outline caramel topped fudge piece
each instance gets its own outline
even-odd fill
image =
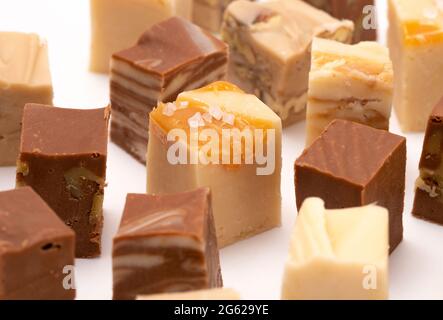
[[[71,279],[63,280],[68,276],[65,267],[74,267],[75,236],[73,231],[65,225],[42,199],[29,186],[15,190],[0,192],[0,300],[38,300],[47,299],[51,300],[74,299],[75,293],[72,274]]]
[[[443,225],[443,157],[443,97],[433,110],[429,118],[423,145],[423,149],[419,166],[420,171],[420,175],[416,182],[416,190],[413,211],[414,216]]]
[[[0,166],[10,166],[15,165],[19,150],[21,123],[24,105],[31,102],[47,104],[52,104],[53,93],[49,68],[47,45],[35,34],[31,34],[7,32],[0,32]]]
[[[216,289],[201,290],[179,293],[167,293],[155,295],[148,295],[138,296],[136,300],[199,300],[240,300],[240,296],[235,290],[226,288],[214,288]]]
[[[222,32],[223,39],[229,44],[231,52],[229,72],[234,82],[246,91],[255,94],[280,116],[284,125],[288,125],[304,118],[307,99],[308,79],[310,64],[310,46],[314,36],[332,39],[348,43],[352,38],[353,24],[349,21],[338,21],[327,14],[299,0],[273,0],[261,3],[240,0],[231,4],[226,11],[224,25]]]
[[[32,187],[49,205],[59,216],[62,220],[76,232],[76,256],[82,258],[99,256],[100,252],[101,234],[103,222],[102,210],[106,172],[109,108],[86,110],[67,109],[34,104],[27,104],[24,111],[19,160],[17,164],[17,186],[27,185]]]
[[[375,203],[389,210],[390,238],[390,248],[392,252],[402,240],[403,235],[402,218],[404,202],[406,159],[406,138],[381,130],[375,129],[368,126],[345,120],[334,120],[321,135],[302,154],[295,162],[295,183],[297,207],[300,208],[304,200],[309,197],[319,197],[325,201],[326,209],[337,209],[364,205]]]
[[[114,299],[134,299],[139,295],[188,291],[210,288],[221,287],[222,283],[218,249],[212,213],[210,189],[206,188],[201,188],[196,190],[177,194],[160,195],[128,194],[125,207],[118,233],[114,239],[113,256]]]
[[[282,292],[282,299],[307,299],[311,300],[326,299],[334,300],[339,299],[351,300],[387,299],[389,294],[388,275],[388,254],[389,250],[388,233],[388,211],[384,208],[374,205],[344,209],[326,210],[324,202],[318,198],[308,198],[304,202],[300,210],[292,236],[288,261],[285,269]]]
[[[150,134],[147,158],[148,184],[148,193],[168,193],[184,191],[203,186],[210,186],[213,196],[213,204],[218,243],[222,247],[265,231],[280,225],[281,198],[280,193],[281,153],[281,121],[277,115],[256,97],[245,93],[230,83],[224,82],[217,82],[208,86],[180,94],[174,103],[160,104],[150,115]]]
[[[91,50],[90,67],[91,71],[106,73],[109,71],[109,65],[112,54],[129,47],[134,44],[142,33],[153,25],[173,16],[180,16],[189,20],[192,18],[192,0],[90,0],[91,16]]]
[[[439,100],[443,91],[443,47],[443,7],[440,1],[434,0],[389,0],[389,16],[390,26],[388,36],[388,40],[391,56],[393,61],[395,78],[394,103],[401,127],[403,131],[424,131],[429,116],[433,108]]]
[[[181,18],[173,17],[154,26],[143,34],[136,45],[113,55],[111,65],[111,101],[113,112],[111,127],[111,139],[141,162],[145,162],[148,137],[148,123],[147,114],[156,106],[159,101],[167,102],[174,101],[180,92],[197,88],[215,81],[225,78],[226,74],[228,55],[227,45],[202,29]]]
[[[350,120],[371,126],[378,129],[388,130],[391,111],[393,88],[393,72],[388,50],[384,47],[374,42],[364,42],[354,45],[349,45],[329,40],[315,38],[312,47],[312,59],[309,77],[308,103],[307,110],[307,145],[317,138],[332,120],[337,119]]]

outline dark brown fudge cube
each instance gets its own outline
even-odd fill
[[[29,187],[25,187],[10,191],[0,192],[0,300],[75,299],[75,290],[70,286],[65,286],[70,282],[64,282],[66,267],[74,267],[75,237],[74,232],[62,222],[46,203]]]
[[[168,292],[177,292],[211,288],[222,286],[222,282],[218,249],[213,219],[210,192],[208,188],[202,188],[189,192],[165,195],[128,194],[126,204],[118,233],[114,238],[113,261],[114,299],[135,299],[137,295],[143,295]]]
[[[295,163],[295,183],[297,207],[300,208],[303,201],[309,197],[319,197],[325,201],[326,208],[335,209],[366,205],[376,202],[380,206],[387,208],[389,212],[390,236],[390,250],[393,251],[401,241],[403,236],[402,216],[404,203],[406,156],[406,138],[394,134],[349,121],[341,120],[335,120],[310,147],[305,150]]]
[[[103,204],[106,169],[108,133],[109,108],[86,110],[66,109],[34,104],[27,104],[24,110],[19,160],[17,164],[17,186],[27,185],[32,187],[49,205],[67,225],[73,228],[76,234],[76,256],[82,258],[99,256],[101,247],[101,234],[103,222],[102,208]]]

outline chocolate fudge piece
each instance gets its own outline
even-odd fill
[[[134,299],[139,295],[188,291],[218,287],[222,287],[222,281],[217,243],[212,213],[210,189],[206,188],[202,188],[184,193],[162,195],[128,194],[124,211],[118,232],[114,239],[113,260],[114,299]]]
[[[241,0],[233,2],[227,8],[222,29],[222,37],[228,43],[230,48],[229,79],[245,91],[256,95],[280,116],[285,126],[304,119],[307,100],[308,82],[310,66],[310,53],[311,43],[314,36],[337,40],[341,42],[350,42],[352,38],[353,25],[352,21],[340,21],[330,16],[326,13],[298,0],[274,0],[263,2],[253,2]]]
[[[377,40],[377,30],[373,27],[369,28],[364,26],[364,22],[368,21],[372,25],[376,25],[375,17],[375,1],[373,0],[303,0],[314,6],[329,13],[331,15],[339,19],[347,19],[353,21],[355,29],[354,34],[353,43],[357,43],[361,41],[373,41]],[[372,13],[374,16],[367,16]]]
[[[295,162],[295,182],[297,207],[300,208],[304,200],[309,197],[318,197],[324,200],[326,208],[335,209],[360,206],[376,202],[380,206],[387,208],[389,212],[390,236],[389,242],[391,253],[403,239],[402,215],[404,203],[406,156],[406,138],[381,130],[346,120],[334,120],[322,134]]]
[[[12,32],[0,32],[0,166],[11,166],[15,165],[19,151],[21,123],[24,105],[27,103],[35,103],[52,104],[53,93],[49,68],[47,43],[40,39],[38,35]]]
[[[173,17],[154,26],[143,34],[135,46],[114,54],[111,63],[111,103],[113,111],[111,126],[111,139],[141,162],[145,163],[148,138],[148,119],[147,114],[157,105],[158,101],[167,102],[174,100],[181,91],[194,89],[225,77],[228,57],[227,45],[202,29],[181,18]]]
[[[24,111],[19,160],[17,164],[17,186],[27,185],[32,187],[49,205],[67,225],[73,228],[76,233],[76,256],[84,258],[98,256],[100,252],[101,233],[103,221],[102,208],[103,204],[106,169],[109,108],[86,110],[65,109],[34,104],[27,104]]]
[[[443,143],[443,97],[433,110],[429,118],[423,145],[423,149],[419,165],[420,175],[416,182],[416,190],[414,204],[412,212],[414,216],[443,225],[443,171],[442,167]]]
[[[65,267],[74,266],[75,237],[74,232],[64,224],[44,201],[29,187],[24,187],[15,190],[0,192],[0,300],[38,300],[47,299],[52,300],[75,299],[75,289],[71,288],[72,283],[64,283],[65,273]]]

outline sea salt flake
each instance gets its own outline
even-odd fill
[[[184,108],[188,107],[189,103],[189,101],[181,101],[180,103],[180,107]]]
[[[230,125],[234,125],[235,115],[233,114],[227,113],[223,113],[223,122],[228,124]]]
[[[174,114],[177,109],[177,107],[175,103],[166,103],[162,111],[163,115],[170,117],[174,115]]]
[[[214,118],[217,120],[221,120],[223,116],[223,113],[219,106],[210,106],[209,109],[209,114]]]
[[[202,117],[203,118],[205,122],[210,123],[212,123],[212,117],[210,113],[208,112],[207,112],[203,114]]]
[[[188,119],[188,123],[191,128],[196,128],[205,126],[205,123],[200,112],[198,112],[193,115],[193,116]]]

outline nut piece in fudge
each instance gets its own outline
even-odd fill
[[[323,39],[315,38],[312,45],[312,59],[309,77],[308,103],[307,110],[307,146],[320,135],[332,120],[337,119],[349,120],[364,124],[379,129],[388,130],[391,111],[393,88],[393,72],[388,50],[384,47],[374,42],[364,42],[354,45],[350,45]]]
[[[289,255],[285,268],[282,291],[282,299],[293,300],[376,300],[387,299],[389,294],[388,273],[388,258],[389,252],[388,229],[388,211],[384,208],[374,205],[342,209],[326,210],[324,202],[319,198],[309,198],[304,201],[299,213],[291,239]]]
[[[415,131],[424,131],[431,111],[440,99],[443,91],[443,36],[443,8],[441,1],[433,0],[389,0],[389,22],[388,43],[394,68],[395,79],[393,104],[402,130],[406,132]]]
[[[228,55],[227,45],[202,29],[181,18],[173,17],[154,26],[143,34],[136,45],[113,55],[111,65],[111,102],[113,113],[111,124],[111,139],[139,161],[145,163],[148,138],[148,119],[147,114],[156,106],[159,101],[166,102],[174,101],[180,92],[197,88],[215,81],[224,79],[226,75]]]
[[[232,289],[226,288],[215,288],[213,289],[192,291],[180,293],[166,293],[154,295],[145,295],[137,296],[137,300],[174,300],[172,301],[187,300],[240,300],[240,296],[239,293]]]
[[[118,232],[114,239],[113,252],[113,265],[114,299],[125,300],[134,299],[140,295],[163,293],[179,292],[222,287],[222,280],[219,259],[219,255],[212,213],[210,189],[206,188],[202,188],[182,193],[162,195],[128,194],[124,211]]]
[[[41,40],[38,35],[21,33],[5,32],[0,32],[0,147],[0,166],[11,166],[15,165],[19,151],[21,124],[23,109],[26,103],[35,102],[35,103],[52,104],[53,94],[48,59],[48,52],[46,43]]]
[[[116,52],[129,47],[134,44],[142,33],[153,25],[173,16],[180,16],[187,19],[191,19],[192,15],[192,0],[90,0],[91,20],[91,46],[90,71],[105,73],[109,72],[109,64],[112,54]]]
[[[416,190],[414,204],[412,212],[414,216],[436,223],[443,225],[443,168],[442,164],[443,148],[443,97],[432,112],[429,118],[423,145],[423,149],[419,166],[420,171],[420,175],[416,182]]]
[[[74,232],[64,224],[50,207],[29,187],[24,187],[15,190],[0,192],[0,300],[68,300],[75,298],[75,286],[72,273],[68,275],[64,271],[74,269],[75,236]]]
[[[310,49],[313,36],[332,39],[348,43],[352,40],[353,23],[349,21],[340,21],[333,18],[326,13],[298,0],[273,0],[261,3],[240,0],[233,3],[227,7],[222,30],[222,37],[230,45],[229,79],[246,91],[256,95],[280,116],[285,126],[305,118],[305,109],[307,101],[308,81],[310,65]]]
[[[387,208],[389,212],[390,238],[389,242],[391,253],[403,239],[402,213],[403,213],[405,186],[406,152],[406,138],[388,132],[346,120],[334,120],[322,134],[302,154],[295,162],[295,183],[297,208],[300,208],[304,200],[309,197],[318,197],[324,200],[327,209],[336,209],[361,206],[376,203],[380,206]]]
[[[160,104],[150,115],[150,134],[147,158],[148,181],[147,186],[148,193],[168,193],[179,192],[205,186],[211,187],[215,222],[219,246],[223,247],[273,228],[280,226],[281,206],[280,182],[281,178],[281,120],[275,113],[255,96],[245,93],[235,86],[226,82],[217,82],[202,88],[180,94],[174,103]]]
[[[353,0],[349,1],[345,0],[304,0],[314,6],[329,13],[329,14],[338,19],[347,19],[353,21],[355,30],[354,31],[353,43],[357,43],[363,41],[373,41],[377,40],[377,26],[375,4],[375,0]]]
[[[109,108],[87,110],[69,109],[33,104],[26,104],[24,111],[19,160],[18,158],[16,179],[17,186],[31,186],[76,234],[76,256],[80,258],[97,257],[100,253],[103,218],[102,211],[106,171]]]

